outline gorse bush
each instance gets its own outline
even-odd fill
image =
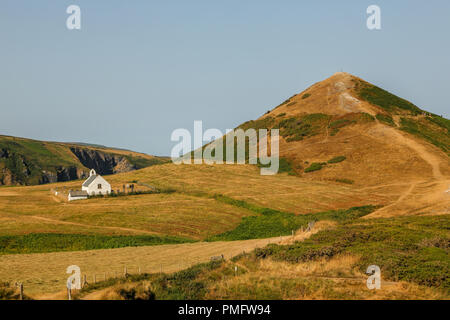
[[[270,257],[276,260],[294,263],[315,260],[321,258],[331,258],[341,253],[350,253],[361,257],[358,266],[361,272],[365,272],[366,267],[373,264],[380,266],[384,278],[396,281],[401,280],[414,282],[418,284],[442,288],[450,292],[450,273],[449,244],[450,216],[429,216],[427,217],[409,217],[369,220],[362,220],[349,219],[334,229],[321,231],[305,241],[283,246],[274,245],[254,251],[258,258]],[[353,212],[356,217],[361,214]]]
[[[333,164],[345,161],[346,159],[346,157],[344,156],[338,156],[336,157],[335,157],[327,161],[329,164]]]
[[[319,134],[325,128],[330,116],[323,114],[309,114],[298,118],[294,117],[282,120],[277,124],[280,129],[280,134],[289,142],[294,141],[298,141],[302,140],[306,137],[310,137]]]
[[[294,169],[292,164],[290,160],[286,159],[287,158],[280,157],[279,160],[279,167],[278,174],[283,173],[287,173],[290,175],[297,175],[296,171]],[[258,160],[258,167],[270,167],[271,164],[267,165],[264,165],[259,162],[259,158]]]
[[[342,178],[335,179],[336,182],[348,184],[354,184],[354,181],[350,179],[343,178]]]
[[[391,126],[395,127],[396,125],[392,117],[388,115],[382,114],[377,114],[376,117],[376,119],[390,126]]]
[[[402,117],[401,120],[401,125],[400,129],[425,140],[440,148],[449,155],[450,153],[450,135],[442,130],[436,130],[425,124],[421,121]]]
[[[308,93],[305,93],[302,97],[302,99],[306,99],[312,95]]]
[[[307,173],[321,170],[323,167],[324,166],[320,163],[313,163],[303,171],[306,173]]]
[[[410,102],[397,96],[392,94],[385,90],[375,86],[363,81],[356,81],[356,91],[360,98],[374,105],[376,105],[390,112],[397,112],[399,109],[408,111],[412,114],[416,115],[424,112],[419,108]]]

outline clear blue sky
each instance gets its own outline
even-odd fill
[[[127,148],[152,154],[168,155],[174,144],[170,140],[170,133],[177,128],[192,129],[194,120],[203,120],[205,127],[224,130],[259,116],[294,94],[342,69],[399,95],[432,112],[449,117],[450,69],[450,0],[421,1],[417,0],[375,1],[356,0],[336,1],[190,0],[168,1],[72,0],[37,1],[1,0],[0,7],[0,133],[46,140],[87,142]],[[366,27],[366,8],[371,4],[378,4],[382,10],[382,31],[369,31]],[[82,12],[82,30],[70,32],[66,27],[66,8],[71,4],[80,5]]]

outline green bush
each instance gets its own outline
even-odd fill
[[[306,99],[312,95],[308,93],[305,93],[302,97],[302,99]]]
[[[402,117],[401,120],[401,127],[400,129],[425,140],[440,148],[445,152],[450,153],[450,137],[448,133],[441,130],[434,130],[420,121]]]
[[[293,168],[291,161],[285,158],[281,157],[279,159],[279,166],[278,173],[287,173],[290,175],[297,175],[296,171]],[[258,167],[270,167],[270,163],[269,165],[264,165],[259,162],[259,158],[258,160]]]
[[[342,162],[347,159],[346,158],[345,156],[338,156],[336,157],[335,157],[329,160],[328,161],[329,164],[333,164],[337,163]]]
[[[305,173],[307,173],[321,170],[323,167],[324,166],[320,163],[312,163],[309,167],[304,170]]]
[[[399,109],[408,111],[412,114],[416,115],[424,112],[419,108],[410,102],[406,100],[392,94],[385,90],[363,81],[356,81],[356,90],[359,98],[364,100],[372,104],[380,107],[384,109],[389,112],[395,112]]]
[[[384,123],[390,126],[391,126],[395,127],[396,125],[392,117],[388,115],[382,114],[377,114],[376,117],[379,121]]]
[[[325,114],[310,114],[303,116],[299,118],[293,117],[285,119],[279,122],[280,134],[285,137],[288,142],[294,141],[298,141],[302,140],[306,137],[310,137],[318,134],[325,128],[330,116]]]

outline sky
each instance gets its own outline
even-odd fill
[[[202,120],[204,129],[215,128],[223,131],[260,116],[293,95],[339,71],[349,72],[402,97],[431,112],[450,118],[448,94],[450,90],[450,0],[421,1],[417,0],[362,0],[330,1],[204,0],[127,1],[113,0],[42,0],[38,1],[2,0],[0,4],[0,134],[54,141],[91,143],[123,148],[158,155],[168,155],[176,143],[170,140],[171,133],[179,127],[193,131],[194,120]],[[74,4],[81,8],[81,30],[70,30],[66,27],[67,7]],[[373,3],[381,8],[381,30],[368,30],[366,8]]]

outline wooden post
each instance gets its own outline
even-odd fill
[[[16,282],[15,285],[17,287],[19,287],[19,299],[22,300],[23,300],[23,283],[19,282]]]
[[[23,283],[20,283],[19,285],[20,289],[19,287],[20,296],[20,300],[23,300]]]
[[[141,269],[139,265],[138,267],[138,273],[140,276],[141,273]]]

